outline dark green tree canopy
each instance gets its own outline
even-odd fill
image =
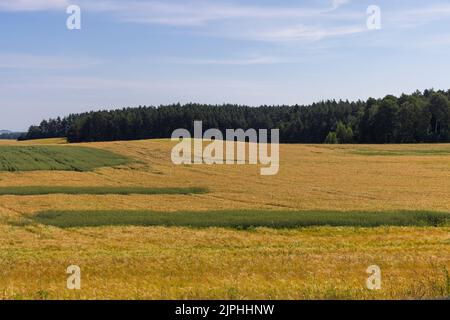
[[[284,143],[323,143],[337,140],[338,143],[409,143],[432,142],[450,142],[450,91],[426,90],[422,93],[418,91],[410,95],[403,95],[398,98],[390,95],[382,99],[371,99],[356,102],[328,100],[308,105],[250,107],[238,105],[228,105],[176,104],[157,107],[141,107],[106,111],[98,111],[80,114],[73,114],[63,118],[44,120],[37,126],[31,126],[27,134],[23,135],[21,139],[29,139],[59,137],[67,137],[70,142],[128,140],[158,138],[169,138],[175,129],[184,128],[193,132],[193,124],[195,120],[203,120],[203,129],[217,128],[225,132],[226,129],[280,129],[280,141]]]

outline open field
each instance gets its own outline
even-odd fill
[[[159,212],[159,218],[168,219],[162,215],[190,213],[183,221],[206,221],[193,215],[207,214],[217,222],[214,212],[238,212],[241,219],[243,212],[269,212],[273,221],[292,211],[307,213],[310,219],[336,219],[328,214],[320,218],[312,213],[332,212],[343,215],[347,212],[361,212],[360,220],[378,219],[392,213],[403,219],[413,220],[425,212],[432,218],[450,212],[450,145],[342,146],[308,145],[282,145],[280,149],[280,173],[275,176],[259,176],[259,167],[248,165],[218,166],[194,165],[174,166],[169,159],[173,142],[163,140],[59,145],[58,148],[95,148],[112,152],[122,158],[132,160],[118,165],[108,164],[86,171],[0,171],[0,187],[13,189],[19,187],[48,188],[54,186],[77,188],[207,188],[208,193],[176,194],[74,194],[0,195],[0,298],[10,299],[99,298],[160,299],[183,298],[242,299],[365,298],[416,298],[445,297],[450,295],[450,228],[432,219],[427,223],[404,226],[383,226],[364,228],[355,224],[343,227],[275,228],[259,227],[243,230],[235,230],[211,223],[203,228],[190,228],[186,222],[183,226],[137,226],[123,225],[123,218],[117,226],[81,227],[80,220],[89,221],[87,216],[70,217],[79,227],[63,228],[37,222],[44,212],[50,215],[76,213],[93,215],[96,211],[101,222],[103,212],[117,212]],[[365,287],[367,266],[378,264],[382,270],[382,290],[372,292]],[[82,272],[82,290],[66,290],[66,267],[73,264],[80,265]],[[42,142],[0,142],[10,147],[39,145],[46,147]]]

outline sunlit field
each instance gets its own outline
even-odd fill
[[[0,298],[5,299],[363,299],[441,298],[450,296],[450,227],[448,221],[450,210],[450,145],[280,145],[280,174],[273,176],[261,176],[258,165],[173,165],[169,156],[174,143],[167,140],[156,140],[63,145],[64,141],[54,139],[23,142],[0,141],[0,151],[26,147],[98,149],[109,154],[119,162],[91,161],[96,166],[83,166],[81,170],[53,167],[29,172],[27,166],[0,172]],[[382,288],[375,291],[366,288],[367,268],[376,264],[382,269]],[[66,269],[70,264],[81,267],[81,290],[68,290]],[[71,164],[73,159],[70,153],[65,162]],[[0,153],[0,159],[10,159]]]

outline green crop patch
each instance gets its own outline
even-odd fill
[[[179,194],[183,195],[207,193],[209,191],[205,188],[192,187],[186,188],[158,188],[136,187],[78,187],[56,186],[51,187],[45,186],[25,186],[21,187],[0,187],[0,196],[7,195],[27,196],[42,195],[57,194],[80,195],[129,195],[133,194],[154,195],[165,194],[163,195]]]
[[[130,158],[105,150],[87,147],[69,146],[45,146],[0,146],[0,171],[9,171],[13,172],[18,171],[57,170],[64,171],[90,171],[96,168],[124,165],[132,161]]]
[[[278,228],[295,228],[319,226],[348,227],[410,226],[439,226],[448,225],[450,221],[450,213],[413,211],[387,212],[352,212],[312,211],[254,211],[240,210],[193,212],[189,211],[169,212],[139,211],[126,211],[116,210],[114,211],[49,211],[41,212],[32,217],[35,222],[63,228],[83,227],[118,226],[146,226],[191,227],[197,228],[218,227],[240,229],[246,229],[259,227]]]
[[[350,151],[350,153],[359,155],[370,156],[445,156],[450,155],[450,149],[415,149],[407,150],[409,149],[399,150],[387,150],[365,149],[356,149]]]

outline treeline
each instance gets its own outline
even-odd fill
[[[450,142],[450,91],[425,90],[423,93],[418,91],[412,94],[396,97],[389,95],[381,99],[371,99],[355,102],[328,100],[306,106],[301,105],[287,106],[268,106],[252,107],[236,105],[212,105],[192,104],[182,105],[178,104],[156,107],[125,108],[120,110],[91,112],[43,121],[39,126],[32,126],[22,139],[29,139],[59,137],[67,137],[69,142],[81,142],[169,138],[175,129],[184,128],[193,132],[193,124],[195,120],[203,120],[203,129],[216,128],[221,130],[242,128],[267,129],[280,129],[280,142],[287,143],[409,143],[434,142]]]
[[[27,140],[47,138],[57,138],[66,137],[69,130],[75,122],[76,120],[80,120],[83,116],[88,114],[72,114],[66,117],[62,118],[59,117],[55,119],[43,120],[40,125],[36,125],[30,126],[27,133],[24,134],[19,137],[18,140]]]
[[[18,132],[2,132],[4,133],[0,133],[0,140],[16,140],[25,134],[26,133]]]

